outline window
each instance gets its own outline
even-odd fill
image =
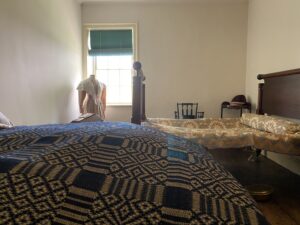
[[[95,69],[95,72],[91,72],[90,74],[96,74],[96,78],[107,86],[107,103],[111,105],[131,105],[132,97],[132,74],[131,69],[133,60],[131,55],[125,55],[123,56],[99,56],[93,57],[89,60]]]
[[[98,80],[106,85],[107,89],[107,105],[132,105],[132,65],[136,58],[136,25],[111,26],[97,25],[93,26],[85,26],[84,40],[86,48],[84,50],[84,57],[85,61],[84,68],[86,77],[91,74],[95,74]]]

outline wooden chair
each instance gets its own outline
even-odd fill
[[[204,116],[204,112],[198,112],[198,103],[177,103],[177,111],[173,112],[175,113],[175,119],[192,119],[203,118]]]

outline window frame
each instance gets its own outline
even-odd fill
[[[83,34],[82,41],[83,45],[82,60],[82,73],[83,77],[81,78],[85,79],[88,78],[87,70],[88,48],[88,39],[90,30],[113,30],[130,29],[132,30],[133,52],[133,61],[138,61],[138,27],[137,23],[89,23],[83,25]],[[109,106],[132,106],[132,102],[131,104],[106,104]],[[94,66],[93,71],[96,72],[96,64],[94,61]]]

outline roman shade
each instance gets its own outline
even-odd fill
[[[97,56],[118,55],[129,55],[133,54],[132,35],[132,30],[91,30],[90,33],[90,46],[89,55],[92,56]]]

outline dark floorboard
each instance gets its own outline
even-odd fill
[[[215,150],[208,150],[220,164],[221,163],[243,186],[254,184],[267,184],[272,185],[274,189],[274,193],[271,200],[264,202],[259,202],[258,205],[261,210],[272,225],[300,225],[300,176],[293,173],[269,159],[261,156],[259,162],[250,162],[247,160],[252,151],[239,149],[217,149]]]

